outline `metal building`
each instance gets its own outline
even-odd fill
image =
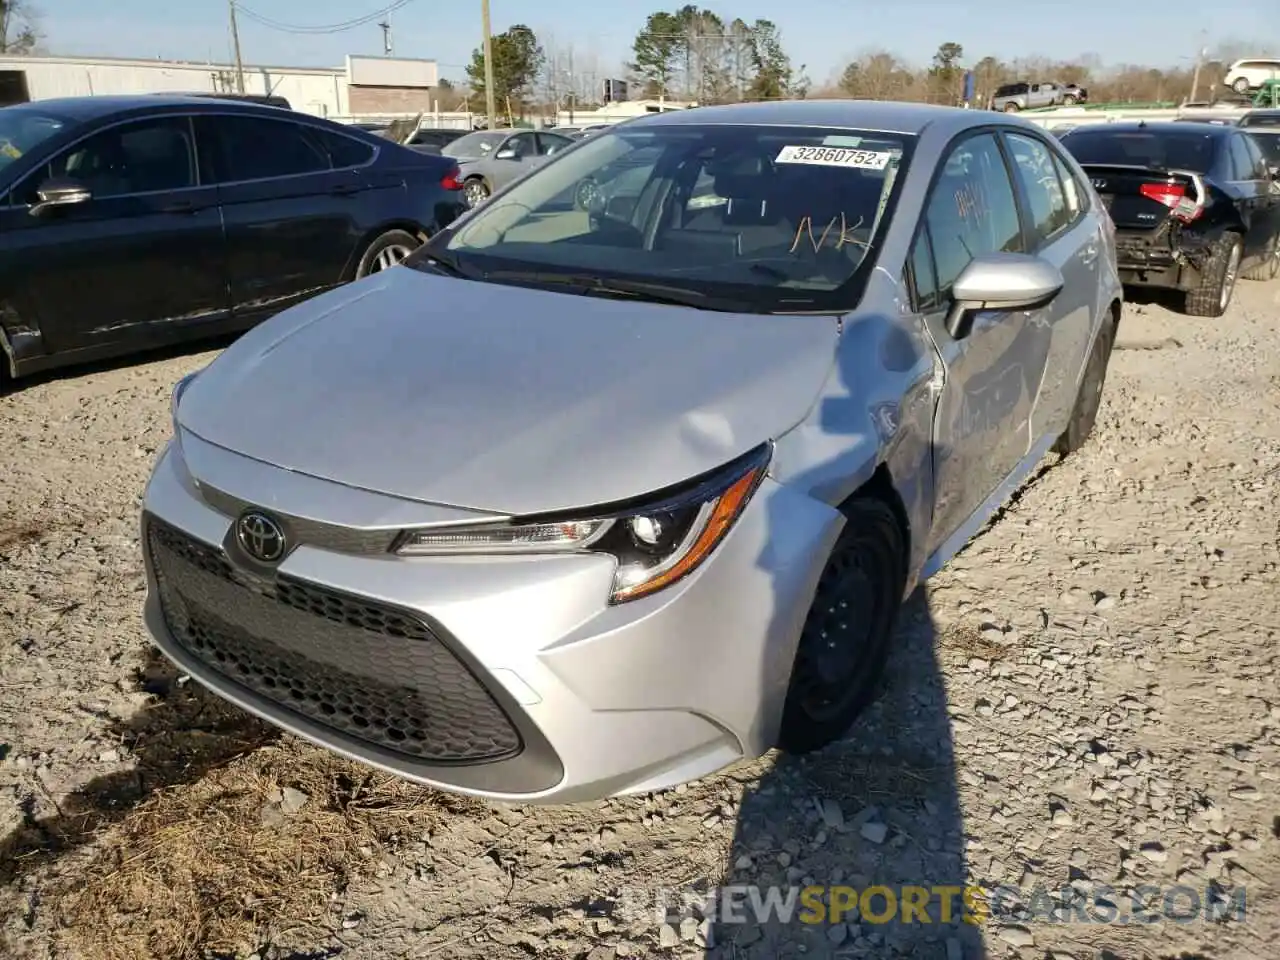
[[[371,113],[388,114],[411,113],[433,109],[433,93],[439,82],[436,62],[432,60],[381,57],[348,56],[342,68],[275,67],[244,64],[244,92],[285,97],[297,111],[335,118]],[[228,93],[237,90],[237,70],[232,64],[106,58],[33,57],[0,57],[0,105],[61,97],[142,93],[183,92]]]

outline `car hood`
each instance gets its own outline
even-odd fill
[[[839,331],[834,317],[734,314],[554,292],[444,277],[401,266],[353,283],[289,309],[246,333],[194,379],[182,395],[177,414],[178,426],[212,444],[302,474],[403,498],[511,515],[572,509],[636,497],[694,478],[787,431],[808,414],[832,366]]]

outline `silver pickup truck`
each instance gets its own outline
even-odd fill
[[[1075,84],[1065,84],[1054,82],[1035,82],[1022,81],[1003,85],[997,89],[989,104],[989,109],[1005,112],[1015,112],[1029,109],[1078,104],[1087,101],[1087,90]]]

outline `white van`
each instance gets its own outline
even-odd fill
[[[1264,82],[1271,79],[1280,79],[1280,59],[1246,59],[1232,63],[1224,79],[1224,84],[1239,94],[1244,95],[1261,87]]]

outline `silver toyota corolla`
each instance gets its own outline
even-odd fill
[[[1122,303],[1110,221],[1082,171],[1049,134],[1018,118],[922,105],[822,101],[715,107],[643,117],[583,140],[469,214],[399,267],[315,298],[255,328],[173,392],[174,435],[145,492],[146,622],[157,644],[182,670],[220,695],[302,737],[424,784],[500,800],[562,803],[671,787],[776,747],[804,753],[842,736],[875,693],[903,598],[963,546],[1051,450],[1069,455],[1092,431]]]

